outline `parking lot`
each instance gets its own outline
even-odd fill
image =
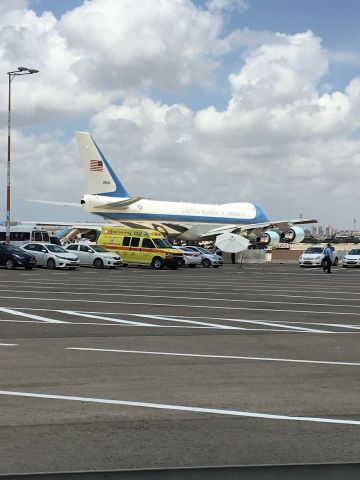
[[[333,275],[324,275],[320,269],[301,269],[296,265],[226,265],[220,269],[204,268],[156,271],[145,268],[123,268],[116,270],[79,269],[75,271],[21,270],[12,271],[0,270],[0,354],[1,374],[0,397],[0,473],[249,464],[340,462],[357,462],[360,456],[360,349],[360,270],[333,268]]]

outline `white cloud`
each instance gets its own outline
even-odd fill
[[[207,2],[207,6],[210,11],[228,11],[237,10],[241,12],[242,12],[248,9],[249,5],[247,0],[210,0]]]
[[[74,68],[76,72],[88,86],[120,92],[154,86],[171,90],[194,84],[203,86],[211,83],[217,64],[213,55],[219,42],[222,28],[222,21],[220,16],[198,8],[189,0],[148,0],[144,2],[131,2],[124,0],[93,0],[69,12],[62,17],[59,28],[65,38],[80,57]]]

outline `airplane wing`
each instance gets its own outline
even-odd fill
[[[296,225],[317,223],[317,219],[304,219],[300,218],[302,219],[288,220],[271,221],[267,222],[242,225],[232,224],[234,225],[226,225],[210,230],[207,232],[202,234],[201,237],[210,237],[219,235],[223,233],[244,233],[259,232],[259,233],[272,228],[278,228],[282,230],[288,228],[292,225]]]
[[[60,202],[43,200],[29,199],[27,201],[38,203],[48,204],[60,206],[65,206],[72,207],[81,208],[81,204],[79,203]]]

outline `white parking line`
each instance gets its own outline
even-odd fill
[[[44,317],[21,312],[16,310],[11,309],[2,307],[0,307],[0,312],[2,312],[13,315],[29,318],[36,320],[39,320],[43,322],[50,323],[67,323],[69,322],[47,318],[49,317]]]
[[[35,398],[73,401],[112,405],[118,405],[145,408],[186,412],[233,416],[238,417],[258,418],[265,419],[309,422],[333,424],[352,425],[360,426],[360,420],[347,420],[331,418],[315,417],[305,417],[282,415],[232,410],[175,405],[133,401],[118,400],[98,398],[75,396],[50,394],[27,392],[23,392],[0,390],[0,395]]]
[[[235,330],[245,330],[244,328],[240,327],[233,327],[215,323],[202,322],[191,320],[185,320],[181,318],[181,319],[177,317],[171,317],[158,315],[144,314],[128,314],[132,316],[161,320],[164,321],[183,323],[192,324],[196,324],[208,327],[215,328]]]
[[[19,344],[9,343],[0,343],[0,346],[5,346],[5,347],[9,346],[9,347],[13,346],[17,346]]]
[[[343,312],[316,310],[304,310],[264,308],[252,307],[236,307],[220,306],[198,305],[179,304],[167,303],[136,302],[124,301],[92,300],[87,298],[86,303],[92,303],[126,305],[137,305],[153,307],[162,306],[160,307],[183,308],[192,308],[190,309],[199,308],[205,310],[238,310],[276,312],[294,313],[298,314],[303,313],[308,313],[322,315],[341,315],[360,316],[360,312]],[[54,302],[56,301],[60,302],[84,302],[84,299],[56,298],[47,298],[15,296],[4,296],[0,295],[0,298],[4,299],[35,300],[39,302]],[[269,302],[260,302],[264,304]],[[328,306],[337,306],[331,304]]]
[[[310,332],[317,333],[332,333],[328,331],[315,329],[299,327],[289,325],[279,324],[275,322],[269,322],[258,320],[231,319],[227,318],[221,318],[221,320],[228,321],[253,324],[269,326],[273,326],[289,330],[293,330]],[[177,320],[187,322],[187,320],[180,320],[175,316],[170,316],[173,318],[159,316],[139,314],[130,314],[128,315],[150,318],[166,319],[171,321],[175,321]],[[223,328],[235,329],[239,327],[234,327],[225,326],[218,324],[219,328]],[[203,317],[206,318],[211,318],[209,317]],[[191,318],[190,316],[186,318]]]
[[[283,362],[294,363],[317,364],[352,366],[360,366],[360,363],[351,362],[328,361],[293,359],[265,357],[252,357],[242,356],[224,355],[202,354],[192,354],[169,352],[140,351],[134,350],[111,349],[97,348],[72,347],[67,347],[66,350],[93,351],[105,352],[124,353],[136,354],[153,355],[175,356],[188,357],[210,358],[223,359],[233,359],[257,361],[268,362]]]
[[[221,298],[215,298],[203,296],[201,297],[176,296],[172,295],[151,295],[139,293],[135,294],[117,292],[111,293],[107,292],[107,293],[82,292],[64,291],[57,290],[57,295],[91,296],[110,297],[116,296],[117,297],[134,297],[163,299],[195,301],[218,302],[230,303],[233,304],[240,303],[259,304],[257,303],[272,305],[299,305],[338,308],[348,308],[359,309],[360,305],[345,304],[298,302],[292,302],[277,300],[268,300],[234,299],[230,299],[225,297]],[[21,293],[29,293],[42,294],[43,290],[0,289],[0,292],[15,291]],[[58,297],[57,300],[65,300],[65,297]],[[1,297],[0,298],[10,298],[12,297]],[[71,299],[66,299],[67,301],[71,301]],[[86,300],[90,302],[95,300]],[[110,303],[117,303],[115,302],[107,302]]]
[[[63,313],[68,315],[72,315],[84,317],[89,318],[99,319],[112,322],[112,323],[116,323],[139,326],[143,326],[154,327],[158,325],[152,324],[139,322],[135,322],[124,320],[117,319],[110,317],[96,315],[74,311],[62,310],[57,310],[58,312]]]

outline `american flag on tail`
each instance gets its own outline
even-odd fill
[[[90,171],[95,171],[102,172],[103,170],[103,162],[100,160],[90,160]]]

